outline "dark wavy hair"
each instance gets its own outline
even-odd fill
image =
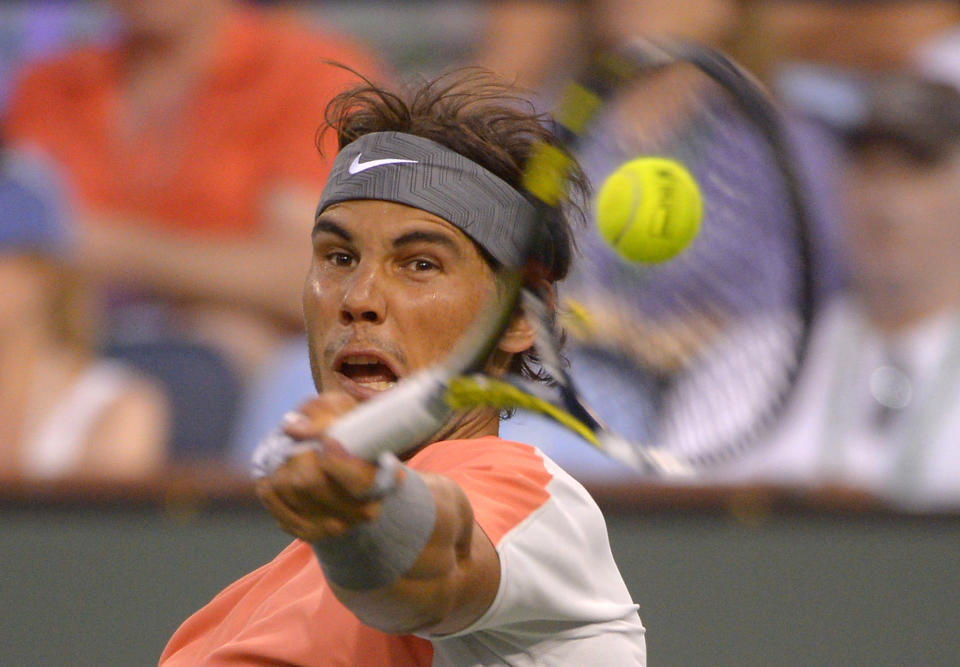
[[[549,116],[538,112],[522,92],[484,68],[469,67],[442,74],[403,89],[390,89],[377,85],[358,74],[363,83],[336,96],[327,107],[324,124],[318,132],[316,146],[321,147],[323,134],[330,130],[335,131],[340,149],[366,134],[385,131],[401,132],[430,139],[476,162],[523,193],[522,174],[535,143],[540,141],[558,146]],[[541,250],[543,260],[542,277],[551,283],[562,280],[568,273],[575,248],[573,226],[585,222],[584,212],[575,202],[589,201],[589,183],[581,168],[574,163],[567,189],[569,197],[566,204],[552,212],[548,219]],[[535,349],[513,357],[510,370],[534,379],[547,380],[540,370]],[[476,246],[494,269],[498,264],[483,248]]]

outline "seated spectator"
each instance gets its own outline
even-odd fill
[[[6,477],[50,478],[75,477],[129,479],[155,472],[166,458],[167,411],[164,393],[150,381],[119,362],[97,358],[71,323],[85,320],[80,313],[73,311],[81,306],[69,272],[59,260],[68,244],[58,205],[60,199],[42,165],[33,159],[3,150],[0,154],[0,296],[0,440],[0,474]]]
[[[751,2],[737,45],[737,57],[765,80],[774,80],[780,67],[789,62],[807,62],[851,67],[894,68],[909,66],[913,59],[913,52],[917,45],[930,43],[960,21],[960,5],[952,0],[891,0],[852,3],[847,0],[779,0],[775,2]]]
[[[474,61],[542,95],[545,100],[550,100],[566,78],[576,73],[574,69],[595,48],[609,48],[641,36],[669,35],[718,44],[724,43],[732,37],[742,13],[741,4],[730,0],[598,0],[591,2],[543,2],[539,0],[497,0],[486,4],[486,20],[473,56]]]
[[[820,316],[798,400],[769,446],[738,466],[731,476],[806,484],[835,484],[865,490],[905,507],[931,509],[960,507],[960,410],[960,248],[960,91],[937,80],[946,61],[935,57],[923,66],[897,71],[854,69],[811,69],[794,101],[837,130],[847,149],[842,192],[848,209],[846,236],[852,284],[850,292],[833,300]]]
[[[315,149],[315,134],[328,100],[356,77],[329,61],[344,63],[375,78],[385,69],[367,52],[332,32],[299,26],[291,16],[227,1],[113,0],[122,28],[111,46],[83,48],[27,67],[10,97],[3,127],[10,144],[40,148],[62,165],[77,194],[78,227],[71,258],[96,285],[107,308],[104,337],[113,349],[152,340],[189,340],[217,350],[244,384],[255,376],[278,345],[300,331],[300,291],[309,258],[303,244],[329,166]],[[328,135],[323,154],[332,156],[336,149]]]
[[[702,232],[702,253],[651,271],[626,264],[599,236],[593,225],[578,235],[577,242],[582,258],[559,293],[585,305],[595,320],[611,320],[616,335],[630,331],[632,341],[618,341],[598,355],[595,340],[579,341],[573,334],[569,351],[572,373],[583,395],[605,421],[630,440],[673,446],[690,421],[683,407],[678,417],[670,406],[688,403],[685,398],[694,380],[714,367],[710,361],[752,356],[721,342],[684,354],[682,363],[669,363],[658,369],[650,358],[653,346],[635,333],[641,321],[655,331],[663,321],[667,349],[678,340],[677,328],[661,313],[676,315],[670,302],[690,304],[689,314],[724,312],[735,322],[782,303],[795,276],[786,262],[777,262],[786,233],[774,224],[758,224],[783,204],[780,194],[763,187],[767,155],[752,149],[756,144],[746,135],[732,138],[727,148],[739,147],[736,168],[723,175],[722,186],[710,194],[717,209],[727,193],[750,193],[749,204],[734,204],[739,215],[720,226],[709,225],[708,232],[717,234],[708,245]],[[592,20],[576,21],[569,28],[595,45],[614,45],[634,37],[683,37],[728,50],[739,36],[745,17],[743,4],[721,1],[706,3],[680,2],[669,5],[655,0],[635,0],[631,2],[571,3],[495,2],[492,16],[585,13]],[[832,190],[834,143],[821,129],[790,115],[787,127],[813,217],[815,258],[814,291],[818,299],[837,290],[843,273],[836,256],[836,197]],[[583,142],[578,158],[596,187],[625,161],[636,157],[637,146],[621,139],[633,135],[652,137],[684,115],[666,106],[648,103],[662,81],[648,81],[620,97],[613,112],[604,115]],[[581,479],[620,479],[631,472],[583,447],[576,436],[544,418],[521,411],[501,427],[506,437],[535,443]],[[564,43],[556,37],[564,23],[528,20],[525,29],[535,36],[516,49],[527,49],[539,39],[543,48]],[[745,238],[751,239],[747,257],[733,257],[723,249]],[[516,69],[495,59],[512,51],[485,51],[485,60],[507,73]],[[711,266],[714,289],[693,283],[688,276],[702,278],[702,266]],[[543,75],[520,69],[521,79],[538,86]],[[696,316],[685,329],[690,339],[700,342]],[[666,154],[684,159],[675,146],[654,147],[652,139],[646,150],[662,148]],[[713,405],[703,391],[694,390],[699,400],[694,407]],[[618,15],[612,8],[630,3],[637,11]],[[708,414],[725,413],[714,422],[726,421],[727,410],[704,409]],[[750,263],[756,269],[744,271],[739,262]],[[542,66],[568,64],[548,59]],[[688,161],[695,164],[702,156],[699,152]],[[617,23],[617,16],[630,17]]]
[[[264,371],[255,378],[241,404],[226,456],[226,461],[235,466],[238,471],[247,471],[257,446],[263,438],[275,430],[285,414],[316,394],[309,362],[306,336],[292,339],[275,353],[266,365]]]

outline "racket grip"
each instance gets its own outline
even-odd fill
[[[326,431],[326,435],[335,440],[351,454],[370,461],[376,461],[383,452],[401,453],[421,443],[438,431],[452,413],[444,398],[448,377],[447,373],[433,369],[428,369],[403,380],[395,387],[376,396],[359,405],[333,423]]]

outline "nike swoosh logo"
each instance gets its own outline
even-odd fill
[[[353,161],[348,168],[349,174],[356,174],[371,168],[389,164],[406,163],[417,163],[417,160],[391,158],[377,159],[361,162],[362,152]]]

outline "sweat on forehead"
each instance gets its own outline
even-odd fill
[[[378,132],[364,135],[343,148],[336,157],[317,209],[317,216],[332,204],[351,200],[370,199],[396,202],[430,212],[456,226],[500,263],[516,267],[521,261],[523,250],[535,230],[536,218],[533,205],[519,192],[502,179],[459,153],[426,138],[399,132]]]

